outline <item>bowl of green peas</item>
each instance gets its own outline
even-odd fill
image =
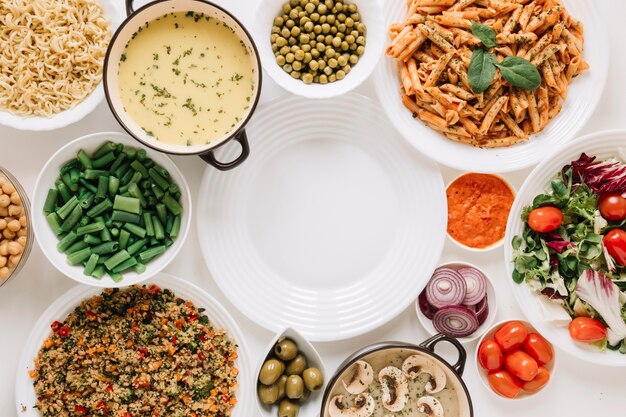
[[[31,209],[35,236],[44,254],[60,272],[80,283],[102,287],[121,287],[135,284],[150,278],[165,268],[180,250],[189,230],[192,206],[189,188],[181,172],[169,157],[141,145],[126,134],[112,132],[87,135],[70,142],[55,153],[44,166],[37,179]]]
[[[354,89],[367,79],[372,73],[384,51],[386,31],[381,4],[381,0],[262,0],[256,14],[256,39],[263,68],[276,83],[291,93],[309,98],[329,98],[344,94]]]

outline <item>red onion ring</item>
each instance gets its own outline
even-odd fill
[[[469,267],[458,269],[458,272],[464,280],[466,285],[466,294],[461,304],[468,306],[477,304],[486,296],[487,288],[487,281],[483,273],[475,268]]]
[[[489,312],[489,307],[488,298],[486,294],[485,296],[479,303],[474,306],[475,313],[479,323],[479,325],[482,325],[488,316]]]
[[[456,337],[463,337],[468,336],[475,332],[479,327],[479,323],[475,313],[466,307],[460,306],[449,306],[440,309],[436,312],[433,318],[433,324],[436,330],[449,336]]]
[[[420,294],[418,298],[418,303],[420,310],[424,316],[431,320],[437,310],[437,308],[433,307],[428,301],[426,297],[426,293],[424,289]]]
[[[444,267],[436,269],[433,275],[425,288],[426,298],[430,305],[439,309],[447,306],[456,305],[460,305],[463,301],[467,293],[466,283],[460,273],[453,269]]]

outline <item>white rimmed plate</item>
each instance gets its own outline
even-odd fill
[[[0,111],[0,124],[21,130],[40,131],[45,131],[57,129],[67,126],[80,120],[93,111],[104,99],[104,92],[101,81],[92,92],[80,102],[71,108],[49,117],[39,116],[21,116],[5,111]],[[122,2],[111,0],[98,0],[109,20],[109,26],[112,35],[126,16]]]
[[[238,403],[233,409],[232,417],[248,417],[253,416],[255,387],[249,384],[253,377],[251,365],[244,336],[234,320],[220,303],[199,287],[180,278],[165,273],[161,273],[150,280],[145,284],[156,284],[165,289],[170,289],[178,296],[184,299],[193,301],[195,305],[206,309],[205,313],[214,326],[226,329],[229,335],[238,344],[238,357],[236,365],[240,372],[237,379],[239,386],[237,393]],[[101,293],[102,289],[82,285],[78,285],[67,292],[55,301],[42,315],[34,326],[22,351],[17,370],[15,390],[15,396],[17,415],[25,417],[41,417],[40,413],[33,407],[36,403],[36,396],[32,381],[28,374],[28,370],[33,369],[34,365],[33,361],[50,332],[50,325],[53,321],[63,319],[68,315],[85,299]]]
[[[569,336],[567,322],[547,321],[539,296],[535,295],[526,284],[515,284],[511,278],[513,269],[513,252],[511,244],[513,236],[522,234],[523,224],[520,218],[523,207],[531,204],[535,196],[546,192],[550,182],[565,165],[578,158],[583,152],[590,156],[595,156],[599,159],[605,159],[618,156],[618,149],[626,147],[626,130],[612,130],[599,132],[579,138],[549,156],[532,171],[520,189],[512,208],[509,216],[504,246],[504,256],[508,279],[512,286],[513,292],[521,309],[531,324],[550,342],[561,349],[585,361],[602,365],[617,366],[626,366],[626,355],[608,350],[603,351],[590,345],[576,342]]]
[[[260,107],[247,130],[251,145],[250,159],[234,172],[222,173],[211,169],[205,171],[198,198],[198,233],[203,256],[216,282],[231,302],[252,320],[275,332],[285,327],[294,327],[310,341],[327,341],[347,338],[364,333],[385,323],[406,308],[417,296],[432,273],[441,253],[446,229],[446,201],[442,177],[436,165],[419,155],[398,136],[374,101],[355,93],[331,100],[312,101],[294,97],[283,97]]]
[[[378,97],[391,121],[407,140],[421,152],[440,163],[460,170],[492,173],[514,171],[532,166],[544,158],[546,150],[561,146],[572,139],[591,117],[601,97],[606,81],[609,65],[609,48],[608,35],[598,10],[592,2],[581,0],[563,0],[572,17],[582,20],[585,27],[585,44],[584,59],[589,62],[590,69],[574,80],[570,86],[567,99],[563,103],[563,110],[555,119],[551,120],[543,132],[532,136],[526,143],[506,148],[481,149],[452,141],[413,118],[411,114],[401,103],[400,90],[401,84],[396,60],[386,56],[382,58],[374,74]],[[404,20],[406,12],[406,3],[402,1],[385,1],[385,21],[387,25]]]

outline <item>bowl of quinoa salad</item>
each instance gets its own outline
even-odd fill
[[[105,290],[83,286],[73,288],[49,307],[32,330],[18,367],[16,385],[16,405],[19,416],[57,417],[72,416],[105,416],[128,417],[150,416],[187,417],[248,417],[253,414],[251,409],[253,390],[248,385],[250,370],[242,335],[234,321],[217,301],[193,284],[166,274],[160,274],[144,284]]]

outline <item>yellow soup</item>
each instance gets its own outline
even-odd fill
[[[254,69],[249,51],[233,29],[223,22],[203,14],[179,12],[165,15],[147,23],[135,33],[126,46],[120,61],[118,76],[120,97],[126,111],[142,128],[146,134],[166,143],[187,146],[208,144],[233,130],[245,116],[251,104],[254,87]]]

